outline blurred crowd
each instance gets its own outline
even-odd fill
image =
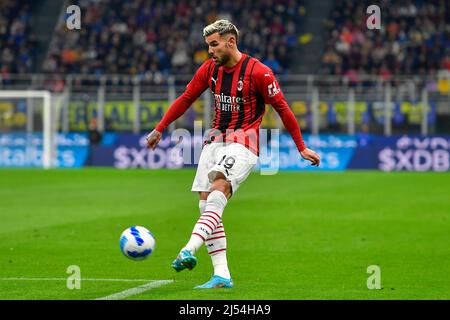
[[[32,30],[32,19],[31,8],[32,0],[24,0],[20,1],[10,0],[0,0],[0,76],[6,77],[11,73],[27,73],[32,71],[33,67],[37,44],[36,37]]]
[[[70,33],[62,23],[57,29],[56,34],[50,46],[49,54],[45,63],[44,70],[50,73],[114,74],[124,73],[146,77],[157,78],[166,74],[193,73],[208,57],[207,47],[202,36],[202,31],[205,26],[220,18],[229,19],[240,29],[241,35],[239,42],[240,49],[259,59],[268,65],[277,73],[287,73],[293,49],[298,43],[297,30],[301,9],[299,0],[264,0],[260,1],[246,0],[214,0],[210,1],[194,0],[167,1],[163,0],[148,1],[144,0],[79,0],[71,2],[80,6],[82,13],[81,29]]]
[[[366,8],[374,2],[370,0],[355,1],[345,0],[336,0],[334,9],[326,23],[329,33],[327,37],[325,50],[322,59],[321,74],[342,74],[355,81],[362,75],[379,75],[387,79],[392,75],[404,74],[408,75],[417,74],[422,75],[426,74],[433,75],[443,70],[450,70],[450,0],[402,0],[398,1],[382,0],[376,2],[381,10],[381,30],[371,30],[367,28],[366,23],[367,16]]]
[[[202,36],[203,27],[221,18],[232,20],[241,31],[239,46],[241,50],[259,59],[273,69],[276,74],[288,73],[293,61],[292,56],[299,43],[299,26],[304,14],[304,1],[288,0],[210,0],[181,0],[177,1],[155,0],[74,0],[69,2],[81,7],[82,14],[81,29],[70,31],[62,19],[52,39],[43,68],[46,73],[57,74],[130,74],[157,81],[170,74],[193,73],[208,57],[207,47]],[[450,73],[450,0],[381,0],[377,2],[381,10],[381,30],[369,30],[366,25],[367,14],[366,9],[374,1],[335,0],[333,9],[326,23],[327,33],[320,73],[343,75],[356,82],[362,75],[380,75],[384,77],[400,74],[434,75],[445,70]],[[30,73],[35,71],[36,64],[34,60],[37,48],[36,36],[33,31],[32,0],[0,0],[0,74],[3,78],[10,73]]]

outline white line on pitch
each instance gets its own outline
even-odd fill
[[[154,288],[159,287],[163,285],[168,284],[173,282],[173,280],[154,280],[146,284],[133,288],[103,297],[95,299],[98,300],[120,300],[131,296],[136,295]]]
[[[113,279],[91,278],[82,278],[79,280],[83,281],[104,282],[146,282],[159,281],[161,280],[141,279]],[[16,277],[10,277],[8,278],[0,278],[0,281],[67,281],[67,278],[38,278]]]

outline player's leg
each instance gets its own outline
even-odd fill
[[[186,268],[191,269],[196,265],[197,261],[194,254],[212,234],[218,226],[222,219],[222,215],[227,202],[231,195],[247,177],[256,162],[257,157],[240,144],[234,144],[230,147],[223,147],[221,151],[218,144],[211,144],[216,147],[203,150],[200,160],[192,191],[204,192],[211,191],[207,196],[204,212],[200,217],[195,225],[190,238],[188,242],[174,262],[173,267],[178,271],[182,270]],[[209,158],[214,157],[216,162],[207,175],[208,179],[211,184],[209,190],[206,188],[204,172],[205,168],[209,167],[210,162],[206,160],[209,154],[204,151],[210,151]],[[226,279],[214,275],[212,280],[217,277],[221,280],[226,280],[231,287],[231,279]],[[223,260],[219,264],[223,264]]]
[[[200,216],[194,227],[188,242],[182,249],[172,265],[176,271],[180,271],[187,268],[187,269],[191,270],[197,265],[197,261],[195,254],[209,237],[213,241],[219,239],[212,239],[218,237],[212,237],[214,232],[221,223],[221,219],[223,211],[227,203],[227,195],[231,197],[231,184],[224,179],[218,177],[212,184],[210,193],[208,194],[204,208],[204,212]],[[223,268],[223,259],[220,260],[218,267]]]
[[[211,189],[211,183],[208,178],[208,172],[215,165],[214,154],[217,149],[218,145],[208,144],[203,147],[200,157],[191,191],[195,192],[202,193],[206,196],[203,200],[205,200],[204,204],[206,207],[206,199]],[[195,256],[194,257],[195,250],[190,251],[184,247],[179,253],[176,259],[172,263],[172,267],[177,271],[181,271],[187,268],[187,269],[191,270],[197,265],[197,260]],[[203,201],[199,203],[203,205]],[[194,236],[192,233],[191,238]],[[196,235],[195,238],[199,238]]]
[[[228,267],[226,252],[226,237],[221,218],[216,227],[211,234],[206,237],[205,244],[212,261],[214,269],[214,273],[211,279],[204,284],[196,287],[200,289],[217,288],[231,288],[233,285]],[[231,197],[231,184],[221,172],[218,172],[212,184],[211,192],[207,197],[202,216],[206,218],[210,217],[214,217],[216,213],[220,213],[221,216],[229,198]],[[196,245],[195,238],[190,238],[194,241],[193,245]]]
[[[215,192],[223,194],[228,199],[235,193],[239,186],[248,176],[257,160],[257,156],[253,154],[247,149],[241,145],[237,144],[232,144],[227,146],[224,154],[220,156],[218,163],[214,166],[208,175],[209,179],[213,181],[211,188],[212,191],[207,200]],[[210,251],[208,244],[208,239],[223,241],[221,244],[226,249],[226,241],[225,232],[221,233],[221,228],[217,228],[205,242],[210,253],[218,253],[211,255],[214,266],[214,275],[209,281],[202,285],[195,287],[200,289],[219,288],[230,288],[234,286],[228,269],[228,265],[226,255],[226,250],[215,249]],[[208,205],[206,205],[204,213],[208,213]]]
[[[223,175],[219,176],[220,172],[212,183],[211,191],[207,197],[204,211],[199,218],[193,229],[190,240],[183,249],[187,250],[194,254],[212,234],[221,222],[222,215],[228,200],[231,195],[231,183],[227,181]]]
[[[221,220],[216,228],[211,235],[206,238],[205,245],[207,249],[208,254],[210,255],[212,264],[214,269],[214,275],[216,275],[227,279],[232,278],[229,271],[226,253],[227,243],[226,235],[222,220]],[[205,211],[207,199],[209,192],[199,192],[200,199],[199,204],[200,214],[203,214]]]

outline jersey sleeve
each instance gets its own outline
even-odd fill
[[[185,90],[183,94],[177,98],[169,108],[159,123],[155,128],[157,131],[162,132],[174,121],[186,112],[186,111],[199,96],[207,89],[208,85],[208,80],[209,68],[213,62],[209,59],[201,65],[190,82],[187,85]]]
[[[271,69],[264,65],[260,64],[259,68],[255,74],[257,87],[259,92],[263,97],[266,104],[271,104],[282,120],[284,126],[290,134],[300,152],[307,148],[303,140],[300,127],[282,92],[278,82]]]

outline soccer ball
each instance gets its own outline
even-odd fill
[[[149,230],[144,227],[140,226],[133,226],[126,229],[122,234],[120,238],[120,248],[123,254],[127,257],[133,260],[143,260],[150,256],[154,250],[155,246],[155,239],[153,235]]]

